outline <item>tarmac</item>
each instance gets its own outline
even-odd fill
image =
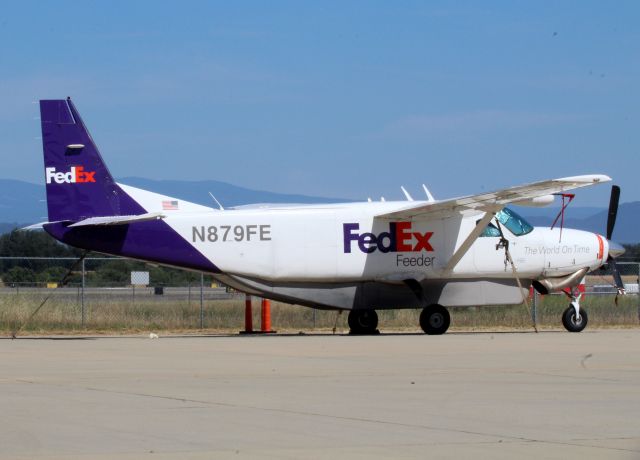
[[[588,330],[584,332],[450,333],[438,337],[419,334],[382,334],[377,336],[305,335],[162,337],[74,337],[0,339],[0,458],[24,459],[183,459],[244,458],[303,459],[340,458],[525,458],[640,459],[640,329],[625,330]]]

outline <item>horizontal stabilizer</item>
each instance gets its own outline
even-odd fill
[[[41,222],[30,225],[19,229],[21,231],[44,230],[44,225],[52,222],[45,221]]]
[[[85,219],[70,225],[69,227],[97,226],[106,225],[122,225],[153,220],[166,218],[166,216],[158,212],[150,213],[137,215],[121,216],[115,216],[93,217]]]

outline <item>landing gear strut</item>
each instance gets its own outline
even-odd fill
[[[361,335],[378,333],[377,327],[378,323],[378,316],[375,310],[365,309],[360,310],[350,310],[348,318],[348,323],[350,330],[350,334],[357,334]]]
[[[420,326],[426,334],[433,335],[440,335],[445,333],[449,327],[450,323],[450,314],[446,308],[438,304],[432,304],[423,309],[420,315]]]
[[[570,299],[570,305],[564,312],[562,316],[562,322],[567,331],[572,332],[581,332],[587,326],[588,320],[587,312],[583,309],[581,309],[579,303],[582,293],[577,290],[575,290],[570,293],[565,292]]]

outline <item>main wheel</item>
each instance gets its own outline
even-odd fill
[[[450,314],[446,308],[437,304],[433,304],[423,309],[420,315],[420,326],[426,334],[433,335],[440,335],[446,332],[450,325]]]
[[[365,309],[361,310],[351,310],[348,317],[348,324],[350,328],[350,333],[355,334],[373,334],[377,332],[378,316],[375,310]]]
[[[569,306],[564,312],[562,316],[562,322],[567,331],[572,332],[580,332],[586,328],[588,321],[588,316],[586,310],[580,308],[580,317],[579,321],[576,317],[575,310],[573,306]]]

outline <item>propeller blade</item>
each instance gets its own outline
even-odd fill
[[[607,239],[611,240],[612,235],[616,220],[618,208],[619,199],[620,195],[620,187],[616,185],[612,185],[610,200],[608,215],[607,226]]]
[[[614,278],[615,285],[619,293],[625,293],[625,287],[621,277],[620,273],[616,264],[615,259],[609,257],[608,264],[612,272],[613,280]]]

